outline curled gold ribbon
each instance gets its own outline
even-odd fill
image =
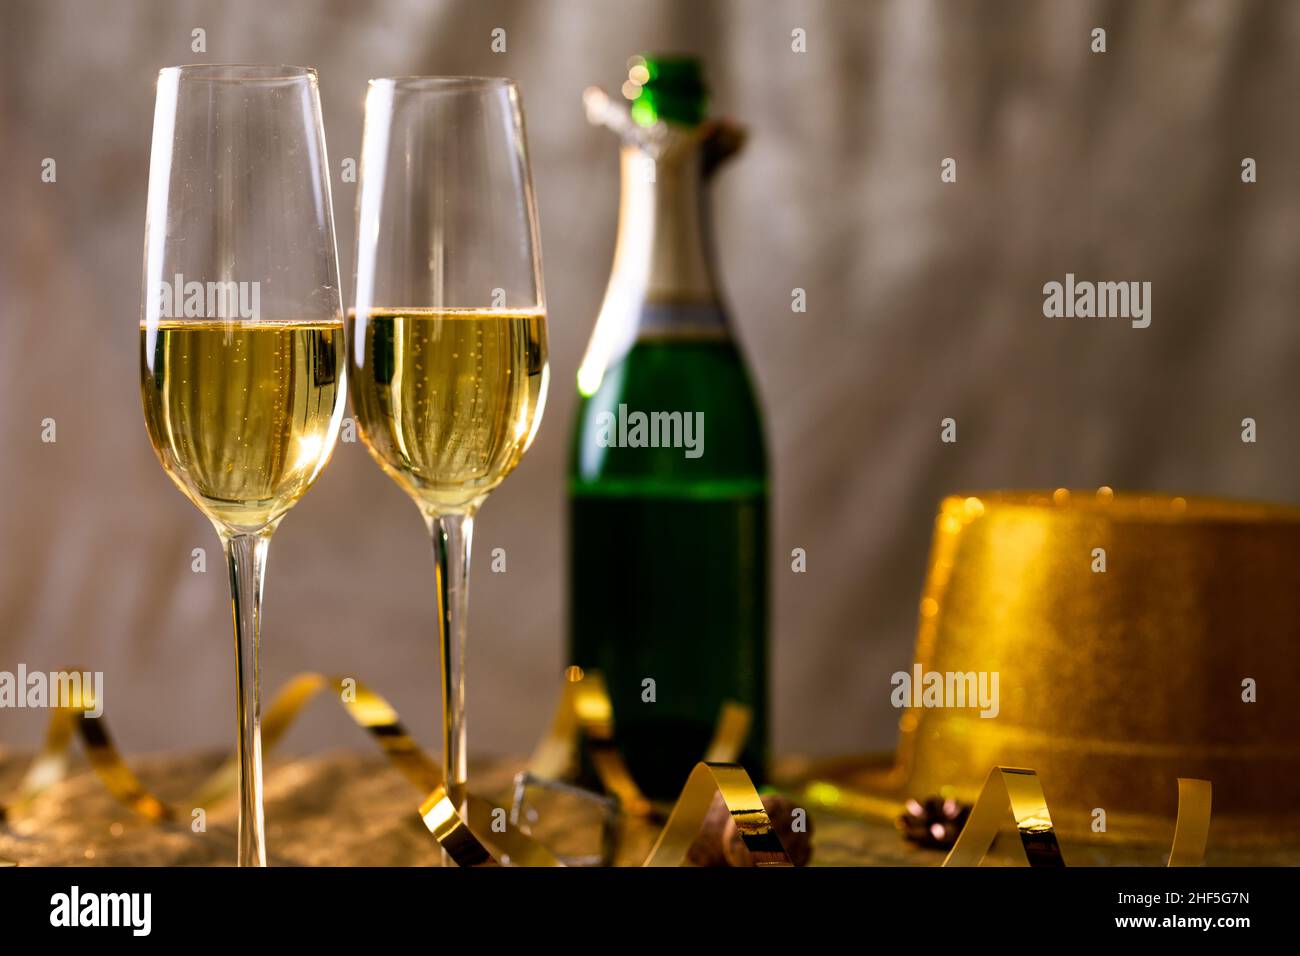
[[[648,816],[653,810],[651,802],[645,797],[628,770],[614,742],[613,708],[603,677],[597,672],[584,672],[581,667],[567,667],[560,701],[548,733],[539,744],[529,765],[532,772],[542,778],[560,779],[570,774],[575,763],[577,746],[580,739],[585,747],[605,791],[617,797],[624,812],[636,816]]]
[[[707,763],[734,763],[738,761],[749,733],[752,717],[752,709],[735,701],[724,701],[715,729],[714,735],[703,759]]]
[[[1060,867],[1065,865],[1044,795],[1036,773],[1033,769],[994,767],[990,771],[965,824],[942,866],[978,866],[993,843],[1009,810],[1014,820],[1026,862],[1032,867]]]
[[[445,789],[440,767],[421,751],[388,701],[358,680],[305,672],[292,678],[273,699],[262,722],[263,751],[269,754],[307,704],[328,687],[336,690],[346,713],[376,741],[394,767],[427,796],[418,810],[427,829],[457,865],[561,866],[561,862],[542,844],[507,823],[506,811],[470,793],[458,809]],[[238,788],[238,758],[230,757],[187,799],[171,807],[145,788],[114,746],[103,718],[86,715],[95,705],[87,689],[78,698],[53,711],[43,748],[24,775],[16,801],[0,808],[0,821],[18,815],[29,803],[67,774],[69,749],[74,734],[80,737],[93,771],[118,802],[153,823],[188,817],[188,807],[209,805],[229,797]],[[535,773],[558,776],[570,769],[579,733],[588,747],[603,784],[622,801],[625,810],[647,816],[653,809],[623,764],[614,743],[612,705],[601,675],[570,667],[552,726],[531,761]],[[720,761],[696,765],[646,865],[680,865],[703,821],[715,790],[720,790],[757,865],[790,865],[748,775],[742,768]],[[749,709],[729,702],[722,710],[708,756],[738,755],[748,731]]]
[[[1168,867],[1194,867],[1203,864],[1207,844],[1212,810],[1212,783],[1206,780],[1191,778],[1178,778],[1178,808],[1174,835],[1167,864]]]
[[[618,798],[622,811],[633,816],[654,816],[654,806],[639,788],[623,760],[616,743],[612,703],[602,674],[572,666],[565,670],[561,699],[549,730],[536,749],[529,763],[529,770],[539,778],[562,779],[571,774],[575,766],[577,745],[581,742],[605,791]],[[724,764],[738,761],[749,732],[752,716],[751,708],[733,701],[724,701],[712,738],[703,759],[707,763]]]
[[[695,766],[644,865],[661,867],[682,865],[711,805],[713,793],[720,791],[756,866],[791,865],[747,771],[733,763],[742,751],[751,721],[751,710],[730,700],[722,707],[705,760]],[[559,703],[548,732],[539,743],[528,766],[537,777],[560,779],[572,773],[578,744],[581,740],[605,791],[617,797],[623,812],[648,817],[655,811],[634,780],[616,747],[612,704],[602,674],[574,666],[567,669]],[[427,798],[420,810],[425,825],[459,866],[483,866],[498,861],[527,866],[559,866],[563,864],[534,840],[512,848],[508,843],[519,835],[502,826],[490,827],[487,815],[475,813],[474,798],[469,798],[467,814],[456,814],[447,793],[441,787]]]
[[[263,751],[269,754],[307,704],[326,688],[335,688],[345,712],[377,742],[393,766],[423,792],[433,791],[420,813],[439,842],[460,865],[478,865],[473,850],[464,837],[468,830],[445,795],[441,768],[418,748],[393,707],[382,697],[358,680],[306,672],[291,679],[273,699],[262,722]],[[93,771],[118,802],[151,822],[173,821],[189,814],[183,807],[206,806],[227,798],[238,788],[238,757],[230,757],[187,799],[172,807],[147,791],[114,746],[103,718],[86,715],[94,702],[86,691],[78,698],[53,712],[44,747],[24,776],[17,801],[0,809],[0,819],[12,817],[65,775],[73,732],[80,736]],[[505,835],[496,841],[504,858],[538,864],[550,856],[541,846],[519,833]],[[491,829],[495,807],[472,795],[467,805],[470,820]],[[438,812],[450,819],[437,819]],[[434,818],[440,825],[428,824]]]
[[[564,865],[541,844],[520,831],[507,826],[505,811],[472,794],[467,795],[463,809],[458,811],[444,786],[439,784],[418,809],[422,819],[439,844],[459,867],[493,866],[498,864],[531,867],[556,867]]]
[[[93,770],[113,796],[127,808],[153,822],[173,819],[175,815],[164,803],[148,793],[118,753],[101,718],[87,716],[86,711],[95,709],[93,694],[83,687],[65,706],[53,710],[43,747],[20,782],[17,800],[6,806],[0,806],[0,821],[19,814],[45,790],[65,776],[68,764],[68,752],[74,732],[80,734]]]
[[[655,844],[643,865],[647,867],[674,867],[683,863],[709,809],[715,792],[720,793],[755,866],[792,866],[789,858],[747,773],[737,765],[700,762],[693,769]]]
[[[700,762],[692,771],[655,844],[642,867],[674,867],[684,865],[691,846],[709,810],[715,792],[720,792],[756,867],[792,865],[757,792],[745,770],[737,765]],[[458,813],[444,787],[439,786],[419,808],[426,826],[458,866],[489,866],[501,863],[524,866],[560,866],[564,865],[541,845],[504,826],[493,826],[498,810],[485,802],[469,796],[465,813]]]
[[[1061,867],[1065,864],[1036,772],[1030,769],[994,767],[990,772],[959,836],[942,866],[978,866],[992,845],[1009,811],[1016,825],[1025,859],[1030,866]],[[1212,785],[1210,781],[1191,778],[1178,778],[1179,799],[1173,840],[1167,867],[1200,866],[1204,860],[1212,812]]]
[[[79,698],[53,711],[44,746],[19,784],[19,799],[0,811],[0,818],[18,814],[34,799],[66,774],[68,752],[74,731],[81,739],[92,769],[112,795],[127,808],[153,823],[188,817],[188,807],[207,806],[229,797],[238,787],[238,758],[232,756],[186,799],[171,807],[145,789],[112,742],[104,717],[89,717],[85,712],[95,705],[87,690]],[[376,740],[394,766],[422,790],[430,790],[442,782],[441,769],[418,748],[388,701],[359,681],[306,672],[291,679],[273,699],[262,722],[263,753],[270,753],[305,706],[326,687],[338,688],[340,702],[350,717]]]

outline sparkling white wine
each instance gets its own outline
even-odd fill
[[[353,349],[352,398],[362,437],[378,462],[429,514],[461,510],[488,494],[517,464],[537,433],[549,375],[544,312],[486,309],[373,309],[361,316],[350,315]]]
[[[343,324],[164,320],[152,328],[141,326],[141,390],[148,433],[165,470],[195,505],[217,524],[238,532],[257,531],[279,518],[300,498],[330,458],[342,413],[343,359]]]

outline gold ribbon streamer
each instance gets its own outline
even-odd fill
[[[505,826],[505,811],[471,794],[467,795],[463,810],[458,812],[444,786],[440,785],[423,801],[419,811],[422,819],[439,844],[459,867],[470,867],[504,865],[531,867],[558,867],[563,865],[549,850],[520,831]]]
[[[388,701],[357,680],[307,672],[292,678],[271,701],[262,722],[263,753],[270,753],[305,706],[327,687],[339,690],[339,699],[348,715],[371,735],[394,766],[427,796],[420,808],[420,816],[443,850],[459,865],[562,866],[548,849],[521,831],[505,826],[505,811],[470,793],[459,811],[444,788],[441,768],[418,748]],[[15,815],[66,774],[72,734],[79,734],[94,772],[118,802],[151,822],[173,821],[189,815],[184,807],[205,806],[227,798],[238,788],[238,757],[230,757],[188,799],[172,807],[147,791],[114,746],[103,718],[86,716],[95,703],[87,690],[79,698],[53,712],[44,745],[20,783],[18,800],[0,808],[0,822]],[[570,769],[580,731],[603,784],[621,799],[625,811],[647,816],[654,809],[637,786],[615,748],[611,702],[601,675],[570,667],[551,730],[538,747],[531,764],[536,774],[559,777]],[[720,791],[757,866],[791,865],[747,773],[723,759],[696,765],[645,865],[680,866],[706,815],[715,789]],[[707,757],[735,757],[740,753],[750,722],[749,708],[730,702],[723,707]]]
[[[617,797],[624,812],[637,816],[648,816],[654,809],[632,777],[615,745],[612,704],[602,675],[572,666],[566,669],[561,698],[549,732],[539,744],[529,765],[532,772],[539,777],[561,779],[571,772],[575,762],[577,745],[580,739],[585,744],[593,766],[605,790]]]
[[[748,773],[735,764],[749,731],[751,710],[730,700],[724,704],[704,761],[695,766],[644,866],[682,866],[708,812],[715,791],[720,791],[756,866],[791,865]],[[528,766],[537,777],[560,779],[572,772],[580,739],[605,790],[618,798],[623,812],[646,817],[654,813],[653,804],[643,795],[619,754],[615,742],[612,702],[601,674],[574,666],[567,668],[560,701],[548,732],[539,743]],[[474,797],[469,797],[466,814],[458,814],[444,789],[440,787],[419,808],[425,825],[459,866],[485,866],[499,862],[527,866],[559,866],[564,865],[534,840],[515,847],[509,844],[517,835],[502,827],[493,827],[490,804],[476,809]]]
[[[751,708],[733,701],[724,701],[712,739],[703,759],[705,763],[734,763],[738,762],[750,729],[752,714]]]
[[[296,675],[278,692],[262,719],[262,750],[267,755],[276,746],[301,711],[325,688],[332,687],[338,691],[340,703],[355,723],[367,731],[378,744],[394,767],[424,793],[441,784],[443,778],[440,766],[421,751],[387,700],[364,684],[352,678],[332,677],[310,672]],[[194,806],[203,806],[218,802],[236,791],[238,784],[239,762],[235,754],[196,791],[192,801]]]
[[[1206,780],[1191,778],[1178,778],[1178,808],[1174,834],[1167,867],[1196,867],[1203,863],[1208,839],[1212,808],[1212,783]]]
[[[791,866],[791,862],[746,771],[737,765],[699,762],[693,770],[655,844],[642,867],[681,867],[709,809],[715,792],[720,792],[756,867]],[[498,862],[524,866],[563,866],[549,851],[515,831],[493,827],[495,807],[469,796],[465,813],[457,813],[444,787],[439,786],[419,808],[425,825],[459,866],[492,866]]]
[[[233,755],[202,784],[192,796],[171,807],[145,789],[112,742],[103,717],[90,717],[84,712],[95,704],[87,691],[78,698],[53,712],[44,747],[23,778],[16,803],[0,809],[0,819],[20,813],[29,803],[66,774],[68,750],[74,730],[81,738],[93,770],[113,796],[129,809],[153,823],[187,817],[191,808],[211,805],[231,795],[238,786],[238,758]],[[304,707],[327,686],[339,689],[339,700],[349,716],[378,742],[393,765],[424,792],[442,783],[441,769],[417,747],[388,701],[359,681],[309,672],[292,678],[273,699],[262,722],[263,753],[269,754]]]
[[[572,666],[566,669],[560,702],[547,735],[540,741],[529,764],[532,774],[542,778],[563,779],[574,770],[578,742],[582,742],[605,791],[617,797],[623,812],[635,816],[654,816],[654,807],[636,783],[617,749],[611,699],[602,674]],[[733,701],[725,701],[703,761],[718,764],[738,762],[749,732],[752,716],[751,708]]]
[[[1053,826],[1045,797],[1035,771],[1031,769],[994,767],[990,771],[965,824],[942,866],[978,866],[995,840],[1009,810],[1014,820],[1026,862],[1032,867],[1060,867],[1065,865]]]
[[[1024,856],[1030,866],[1061,867],[1065,864],[1036,771],[1029,769],[994,767],[990,772],[959,836],[942,866],[979,866],[994,842],[1009,810],[1015,822]],[[1174,836],[1167,867],[1199,867],[1204,860],[1212,812],[1212,785],[1210,781],[1191,778],[1178,778],[1179,797]]]
[[[712,802],[714,793],[719,792],[737,827],[739,833],[756,866],[792,866],[789,858],[747,773],[737,765],[700,762],[693,769],[655,844],[643,865],[647,867],[673,867],[682,865]]]
[[[7,806],[0,806],[0,820],[6,820],[19,814],[46,789],[63,778],[67,770],[69,748],[74,731],[80,734],[93,770],[113,796],[127,808],[153,822],[174,819],[174,814],[164,803],[148,793],[118,753],[101,718],[87,716],[84,712],[96,707],[92,694],[84,688],[65,706],[53,711],[43,747],[20,782],[17,801]]]

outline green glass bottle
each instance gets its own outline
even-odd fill
[[[587,91],[588,116],[618,131],[622,139],[620,220],[612,276],[578,379],[581,400],[574,431],[570,475],[570,647],[572,663],[604,672],[612,700],[617,740],[634,778],[651,798],[674,798],[709,744],[725,700],[748,704],[754,716],[741,761],[757,782],[763,778],[767,752],[767,470],[762,421],[752,382],[732,336],[715,280],[703,190],[715,167],[740,145],[737,128],[706,120],[706,93],[697,59],[634,57],[624,94],[633,98],[630,112],[617,109],[597,90]]]

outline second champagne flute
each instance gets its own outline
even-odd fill
[[[462,808],[467,774],[464,699],[465,626],[473,520],[483,500],[519,462],[538,430],[548,382],[545,308],[536,217],[518,88],[506,78],[401,77],[371,80],[366,100],[358,213],[355,300],[348,327],[352,400],[363,440],[378,463],[418,505],[432,537],[437,583],[443,710],[443,752],[448,794]]]

